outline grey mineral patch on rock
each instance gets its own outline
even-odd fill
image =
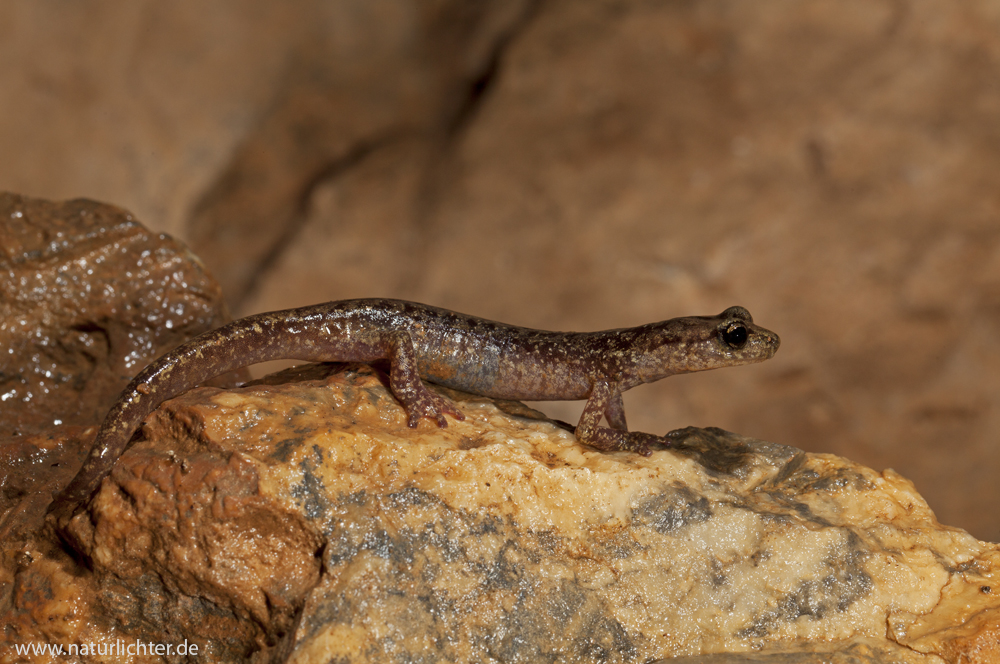
[[[804,458],[804,453],[796,448],[751,438],[715,427],[689,427],[672,431],[667,434],[672,443],[671,448],[681,455],[696,459],[710,475],[721,477],[730,476],[740,479],[746,479],[754,469],[770,469],[772,481],[779,481],[797,468]]]
[[[599,593],[570,579],[551,580],[538,571],[553,544],[551,533],[526,532],[509,520],[450,509],[436,497],[420,490],[406,490],[381,497],[364,494],[347,495],[333,510],[350,514],[350,526],[332,534],[324,554],[324,566],[332,577],[350,576],[350,568],[367,554],[384,560],[386,576],[375,593],[344,586],[318,587],[304,615],[299,640],[305,642],[336,623],[352,625],[360,613],[377,613],[386,624],[406,624],[409,632],[433,635],[434,652],[410,651],[387,636],[379,645],[392,654],[388,661],[421,662],[451,660],[449,642],[461,636],[469,617],[462,601],[436,589],[435,584],[443,574],[475,577],[476,594],[495,595],[497,602],[509,603],[500,622],[474,626],[468,638],[477,649],[499,660],[531,662],[628,660],[636,651],[623,626],[611,617]],[[575,644],[573,653],[545,649],[551,634],[559,633]],[[391,530],[381,526],[383,510],[391,510],[393,522],[410,524]],[[493,553],[488,557],[482,556],[483,545]]]
[[[650,527],[660,534],[667,534],[677,530],[690,523],[701,523],[712,517],[712,509],[706,497],[697,495],[688,487],[678,484],[669,491],[645,499],[633,513],[632,523],[637,527]]]
[[[872,579],[862,566],[867,553],[861,548],[856,536],[849,533],[843,546],[834,548],[824,562],[829,572],[819,580],[805,579],[800,582],[795,590],[777,598],[777,607],[760,613],[753,618],[750,626],[738,632],[741,637],[765,637],[783,622],[792,622],[801,617],[806,617],[812,620],[821,620],[834,611],[843,612],[872,589]]]

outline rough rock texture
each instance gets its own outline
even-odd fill
[[[80,568],[43,537],[23,546],[4,593],[7,643],[40,639],[58,643],[120,639],[199,643],[210,661],[371,662],[628,662],[726,652],[752,652],[759,662],[804,662],[802,651],[827,652],[833,662],[993,662],[1000,656],[1000,547],[978,541],[963,531],[941,526],[909,482],[892,471],[876,472],[831,455],[811,454],[713,429],[686,429],[675,448],[644,458],[628,453],[604,454],[580,446],[570,433],[544,420],[508,414],[487,400],[451,393],[468,419],[440,430],[428,422],[413,430],[375,372],[321,364],[270,378],[267,383],[234,390],[201,387],[167,403],[146,422],[142,439],[125,454],[89,507],[72,521],[63,537],[83,555]],[[681,662],[736,662],[715,657]]]
[[[0,349],[0,437],[39,433],[61,424],[92,424],[101,420],[113,400],[134,374],[155,358],[190,337],[229,321],[219,287],[184,245],[164,235],[150,233],[124,209],[86,200],[53,202],[0,192]]]
[[[0,192],[0,495],[0,541],[8,542],[36,528],[53,492],[65,485],[79,467],[95,430],[116,397],[134,374],[150,361],[190,337],[229,321],[218,285],[183,244],[164,235],[151,233],[123,209],[87,200],[53,202]]]
[[[0,187],[55,199],[81,196],[120,203],[156,228],[183,238],[223,238],[195,248],[212,269],[260,285],[239,307],[239,314],[355,296],[400,296],[533,327],[582,330],[632,325],[743,304],[784,339],[783,351],[768,365],[668,381],[628,393],[631,424],[658,433],[689,424],[712,425],[898,470],[912,479],[942,519],[999,542],[1000,404],[1000,99],[1000,4],[997,0],[685,1],[548,0],[541,2],[370,0],[241,0],[70,4],[15,0],[0,6],[0,126]],[[571,422],[572,412],[546,410]]]

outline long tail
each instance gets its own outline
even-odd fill
[[[195,337],[162,356],[142,370],[123,391],[108,413],[97,434],[93,448],[80,470],[70,483],[55,499],[49,508],[49,512],[71,511],[90,497],[124,451],[135,432],[147,416],[162,403],[216,376],[256,363],[277,359],[318,359],[313,357],[301,357],[302,353],[272,340],[282,337],[275,328],[285,324],[280,311],[246,318]]]

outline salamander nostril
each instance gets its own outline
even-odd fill
[[[745,326],[738,324],[733,324],[726,328],[722,333],[723,340],[730,346],[737,349],[742,348],[746,343],[748,339],[748,332]]]

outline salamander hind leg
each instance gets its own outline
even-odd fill
[[[408,427],[415,428],[422,417],[432,418],[442,428],[447,427],[446,414],[453,416],[456,420],[465,420],[464,416],[451,401],[429,390],[420,379],[413,344],[409,334],[404,331],[396,331],[391,336],[389,351],[390,367],[389,377],[391,390],[404,408],[408,417]]]

